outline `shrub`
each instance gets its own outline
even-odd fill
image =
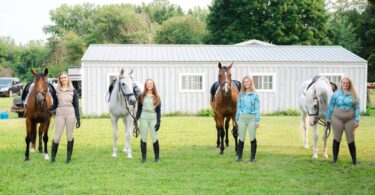
[[[285,111],[279,111],[267,114],[265,115],[268,116],[299,116],[300,114],[300,112],[298,110],[294,109],[289,109]]]
[[[214,115],[213,110],[210,108],[205,108],[207,109],[203,109],[199,111],[198,116],[207,117],[213,117]]]

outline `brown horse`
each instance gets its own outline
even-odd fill
[[[35,77],[32,89],[31,90],[26,101],[27,102],[25,107],[26,113],[26,129],[27,135],[25,139],[26,144],[25,161],[29,161],[29,154],[30,142],[32,142],[32,148],[35,148],[36,132],[38,122],[39,124],[39,152],[42,153],[42,141],[41,139],[43,135],[44,149],[44,159],[49,160],[47,147],[48,137],[48,131],[50,123],[51,113],[47,110],[52,104],[52,97],[48,89],[48,85],[46,76],[48,73],[47,67],[42,74],[31,70],[32,73]]]
[[[226,146],[230,146],[229,145],[228,135],[229,123],[232,118],[233,123],[233,129],[232,133],[235,140],[235,150],[237,155],[238,149],[238,145],[237,141],[238,133],[238,129],[236,123],[234,122],[237,109],[238,90],[231,78],[231,70],[233,63],[228,66],[222,66],[220,61],[218,65],[219,69],[219,81],[220,87],[216,90],[215,97],[211,102],[211,106],[213,110],[214,114],[214,119],[216,123],[217,135],[217,147],[221,146],[220,147],[220,154],[224,154],[224,135],[225,139]],[[225,120],[225,132],[224,129],[224,118]]]

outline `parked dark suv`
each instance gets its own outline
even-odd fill
[[[19,78],[11,77],[0,77],[0,96],[6,96],[10,97],[14,95],[13,94],[17,93],[20,95],[21,95],[23,90],[23,86]]]

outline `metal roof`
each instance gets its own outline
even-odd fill
[[[228,45],[161,45],[123,44],[95,44],[89,46],[81,61],[103,61],[120,62],[124,61],[129,62],[181,62],[232,61],[234,62],[239,61],[244,62],[248,61],[253,62],[357,62],[366,63],[367,61],[347,50],[341,46],[250,46]]]

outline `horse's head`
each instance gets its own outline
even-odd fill
[[[308,116],[308,120],[310,125],[316,125],[319,119],[319,110],[320,104],[319,99],[316,95],[316,93],[315,89],[310,88],[306,93],[305,100],[305,106]]]
[[[231,81],[232,83],[231,74],[231,69],[233,65],[233,63],[228,66],[222,66],[220,62],[218,63],[219,73],[218,77],[220,84],[220,89],[223,90],[224,94],[227,96],[229,96],[231,91]]]
[[[31,71],[35,78],[34,79],[34,85],[33,90],[35,93],[36,102],[39,108],[40,107],[46,107],[46,96],[48,92],[48,87],[47,78],[48,70],[46,67],[43,72],[37,72],[31,69]]]
[[[309,123],[310,125],[314,125],[318,123],[320,118],[321,119],[325,119],[325,110],[326,112],[331,97],[333,92],[329,81],[326,77],[322,77],[313,84],[311,86],[306,92],[305,97],[305,107],[309,117]]]
[[[132,70],[129,72],[127,72],[122,69],[121,70],[120,74],[118,78],[119,89],[122,95],[128,100],[130,105],[135,105],[136,101],[136,99],[133,88],[134,82],[132,76],[132,74],[133,70]]]

